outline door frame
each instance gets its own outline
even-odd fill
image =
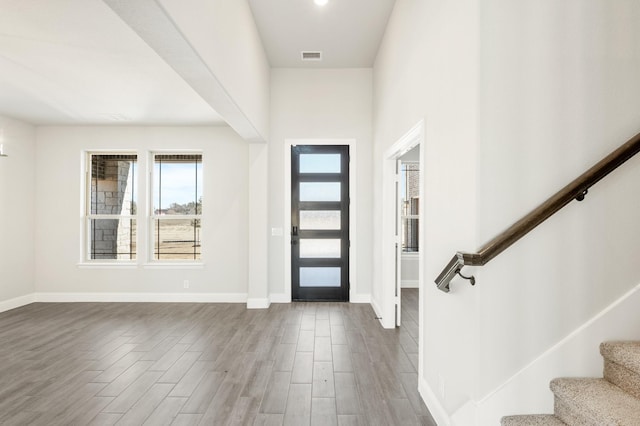
[[[396,165],[399,158],[416,146],[420,145],[420,190],[419,231],[418,235],[420,251],[419,256],[419,276],[418,281],[419,295],[419,324],[422,325],[423,317],[424,263],[425,243],[424,238],[425,220],[425,209],[424,178],[426,174],[424,168],[426,156],[425,135],[425,124],[423,118],[403,136],[384,152],[382,164],[382,248],[381,258],[382,266],[382,314],[381,323],[384,328],[396,328],[396,322],[396,249],[395,245],[397,241],[396,232],[397,201],[396,194]],[[420,333],[419,344],[419,354],[422,354],[422,336]],[[422,333],[422,326],[419,331]]]
[[[291,261],[292,256],[291,249],[291,237],[290,233],[291,223],[291,147],[295,145],[348,145],[350,158],[349,169],[349,189],[350,197],[349,238],[350,242],[349,255],[349,285],[349,303],[359,303],[357,295],[357,276],[355,264],[357,243],[356,238],[356,208],[357,204],[356,181],[356,139],[285,139],[284,150],[284,209],[283,231],[285,301],[292,302],[292,281],[291,272],[292,268]]]

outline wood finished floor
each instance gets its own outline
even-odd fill
[[[418,337],[417,290],[404,290],[403,327],[395,330],[383,330],[369,305],[326,303],[300,303],[273,305],[267,310],[247,310],[243,304],[180,304],[120,303],[33,304],[0,314],[0,425],[108,425],[112,424],[151,425],[233,424],[240,425],[435,425],[417,390]]]

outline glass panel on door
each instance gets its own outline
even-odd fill
[[[299,201],[340,201],[341,191],[341,186],[340,182],[300,182],[300,197]]]
[[[341,258],[341,239],[300,239],[300,258]]]
[[[300,173],[341,173],[341,154],[300,154]]]
[[[302,210],[299,212],[300,216],[300,230],[339,230],[341,226],[341,212],[334,210]]]
[[[302,267],[300,270],[300,287],[340,287],[341,272],[339,267]]]

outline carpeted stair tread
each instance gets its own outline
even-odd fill
[[[553,415],[519,415],[517,416],[507,416],[502,418],[501,425],[504,426],[566,426],[566,424],[559,419]]]
[[[603,379],[583,378],[559,378],[551,381],[550,387],[557,399],[561,400],[571,411],[580,417],[580,421],[574,419],[560,418],[569,424],[602,425],[638,426],[640,417],[640,401],[616,386]]]
[[[610,342],[605,342],[600,344],[600,353],[604,358],[622,366],[631,371],[640,374],[640,342],[634,341],[614,341]]]

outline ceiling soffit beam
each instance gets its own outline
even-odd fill
[[[265,138],[260,134],[252,123],[225,89],[209,67],[180,30],[162,6],[155,0],[102,0],[135,32],[188,84],[244,139],[250,142],[266,142]]]

